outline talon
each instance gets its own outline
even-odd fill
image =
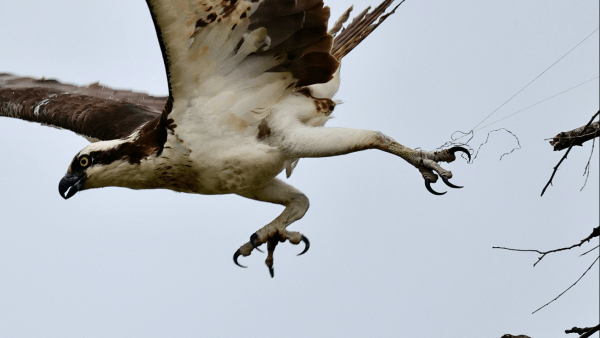
[[[427,178],[425,180],[425,185],[428,191],[433,194],[436,195],[440,196],[446,194],[446,192],[441,193],[437,192],[436,191],[432,189],[431,184],[431,180]],[[444,177],[443,175],[442,177]]]
[[[443,182],[448,186],[452,188],[459,189],[464,187],[461,186],[457,186],[451,183],[447,177],[443,175],[441,175]]]
[[[309,250],[310,246],[310,241],[304,236],[302,236],[301,241],[305,243],[305,247],[303,251],[299,254],[296,256],[300,256],[304,254]]]
[[[274,278],[274,259],[273,255],[276,247],[278,244],[278,239],[276,238],[272,238],[267,241],[268,256],[266,260],[265,259],[265,263],[269,269],[269,271],[271,278]]]
[[[237,250],[234,255],[233,259],[235,264],[240,267],[243,268],[247,268],[247,267],[242,265],[238,263],[238,259],[241,255],[241,254],[240,250]]]
[[[447,150],[450,152],[453,154],[454,154],[457,152],[461,152],[465,153],[468,157],[468,161],[471,162],[471,155],[469,151],[466,148],[462,147],[454,147]]]
[[[258,238],[258,236],[255,232],[250,238],[250,242],[253,248],[262,253],[265,253],[262,250],[258,248],[258,247],[255,243]]]

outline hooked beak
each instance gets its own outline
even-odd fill
[[[68,173],[60,180],[58,189],[60,194],[65,200],[68,199],[74,195],[79,191],[84,189],[84,187],[87,177],[85,174],[79,174],[77,175]]]

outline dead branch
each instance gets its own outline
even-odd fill
[[[531,337],[524,335],[519,335],[517,336],[509,334],[506,334],[501,337],[502,338],[531,338]]]
[[[581,257],[588,254],[589,253],[599,248],[600,248],[600,245],[597,246],[590,250],[580,255],[580,257]]]
[[[596,227],[592,232],[586,239],[582,240],[584,242],[591,240],[591,239],[596,237],[600,237],[600,227]]]
[[[595,147],[595,138],[592,143],[592,147],[590,152],[590,156],[586,165],[583,176],[587,177],[586,178],[584,184],[580,190],[581,191],[584,189],[587,184],[590,172],[591,162]]]
[[[555,301],[567,292],[577,284],[592,268],[595,264],[600,258],[600,256],[599,256],[580,277],[579,279],[564,291],[555,298],[532,313],[533,314],[537,313],[539,311],[549,305]]]
[[[572,246],[548,251],[532,250],[518,249],[514,249],[502,247],[493,247],[493,249],[499,249],[511,251],[524,252],[535,252],[543,255],[537,259],[539,260],[533,265],[535,267],[546,255],[557,252],[563,251],[570,250],[576,247],[581,247],[585,243],[596,237],[600,237],[600,227],[595,227],[592,232],[587,238],[581,240],[580,243],[572,245]]]
[[[590,126],[586,133],[582,133],[585,127],[585,125],[567,132],[562,132],[556,135],[550,143],[554,147],[554,151],[560,151],[568,148],[573,142],[573,146],[582,146],[586,142],[600,136],[600,122],[593,122]]]
[[[569,147],[566,153],[555,167],[550,179],[544,188],[541,194],[541,196],[543,196],[548,187],[553,184],[552,183],[553,179],[556,174],[558,169],[564,160],[565,160],[572,149],[574,145],[574,139],[571,139],[571,142]],[[591,125],[596,117],[600,115],[600,111],[598,111],[581,131],[579,135],[580,136],[585,135]]]
[[[600,330],[600,325],[598,325],[594,327],[583,328],[573,327],[573,328],[569,330],[565,330],[566,335],[567,334],[572,333],[576,333],[580,335],[580,337],[578,338],[587,338],[589,337]]]

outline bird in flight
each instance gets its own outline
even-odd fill
[[[395,0],[385,0],[371,12],[369,8],[359,14],[344,28],[353,8],[348,9],[336,23],[328,28],[330,12],[321,0],[147,0],[162,53],[168,81],[169,97],[155,97],[129,91],[113,90],[96,84],[80,87],[44,79],[38,80],[0,73],[0,116],[12,117],[70,130],[93,142],[75,155],[58,187],[61,196],[67,200],[80,191],[106,187],[121,187],[133,189],[168,189],[179,192],[210,195],[233,194],[259,201],[279,204],[286,207],[277,218],[254,233],[234,254],[234,263],[266,244],[268,253],[266,261],[270,274],[274,276],[273,255],[278,242],[305,243],[304,255],[311,243],[302,233],[287,230],[288,226],[303,217],[309,207],[309,200],[304,194],[277,177],[283,170],[290,177],[300,158],[330,157],[370,149],[377,149],[398,156],[419,170],[429,191],[437,195],[430,185],[440,178],[451,188],[461,188],[450,183],[453,174],[440,166],[438,162],[453,162],[456,152],[470,153],[465,149],[458,147],[437,151],[414,150],[379,132],[344,128],[324,128],[337,104],[332,99],[340,84],[340,61],[399,7],[388,10]]]

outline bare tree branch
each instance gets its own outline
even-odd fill
[[[572,333],[576,333],[580,335],[580,337],[578,338],[587,338],[589,337],[600,330],[600,325],[598,325],[594,327],[583,328],[573,327],[573,328],[569,330],[565,330],[566,335],[567,334]]]
[[[545,192],[550,185],[552,185],[552,181],[557,172],[558,169],[562,163],[567,157],[570,152],[574,146],[573,139],[571,139],[571,143],[567,151],[563,157],[555,167],[550,179],[544,188],[541,194],[541,196],[543,196]],[[592,123],[597,116],[600,115],[600,111],[598,111],[592,118],[585,127],[584,127],[579,136],[584,135],[585,135],[589,128]]]
[[[594,139],[592,144],[592,148],[590,152],[590,156],[588,160],[588,162],[585,168],[583,176],[587,177],[586,178],[584,184],[580,190],[581,191],[584,189],[587,184],[590,172],[591,162],[595,147],[595,139]]]
[[[560,151],[569,148],[572,142],[574,146],[582,146],[586,142],[600,136],[600,122],[593,122],[590,126],[586,133],[582,133],[585,126],[580,127],[567,132],[562,132],[556,135],[550,143],[554,147],[554,151]]]
[[[560,294],[555,298],[549,302],[532,313],[533,314],[534,314],[552,303],[555,301],[577,284],[591,269],[600,258],[600,256],[599,256],[581,276],[579,279],[568,288]]]
[[[582,240],[582,242],[590,241],[591,239],[596,237],[600,237],[600,227],[596,227],[592,232],[586,239]]]
[[[493,247],[493,249],[499,249],[511,251],[524,252],[534,252],[538,253],[542,255],[534,265],[534,268],[547,254],[563,251],[570,250],[576,247],[581,247],[584,243],[588,242],[593,238],[600,237],[600,227],[595,227],[592,232],[587,238],[581,240],[579,244],[575,244],[571,246],[553,250],[548,251],[530,250],[518,249],[514,249],[502,247]]]
[[[598,246],[597,246],[590,250],[580,255],[580,257],[581,257],[595,250],[596,248],[597,250],[600,246],[600,245]]]
[[[512,251],[525,252],[536,252],[542,255],[534,265],[534,267],[548,254],[572,249],[576,247],[579,247],[585,243],[596,237],[600,237],[600,227],[596,227],[589,236],[582,240],[581,240],[579,244],[575,244],[569,247],[562,248],[548,251],[544,252],[537,250],[530,250],[514,249],[502,247],[493,247],[493,249],[500,249]],[[578,280],[569,287],[555,298],[549,302],[532,313],[534,314],[555,301],[577,284],[591,269],[600,258],[600,256],[594,260],[594,261],[589,267],[581,276]],[[581,255],[582,256],[596,249],[597,247]],[[509,334],[507,337],[511,337]],[[590,335],[585,337],[589,337]]]
[[[531,337],[524,335],[519,335],[517,336],[509,334],[506,334],[501,337],[502,338],[531,338]]]

